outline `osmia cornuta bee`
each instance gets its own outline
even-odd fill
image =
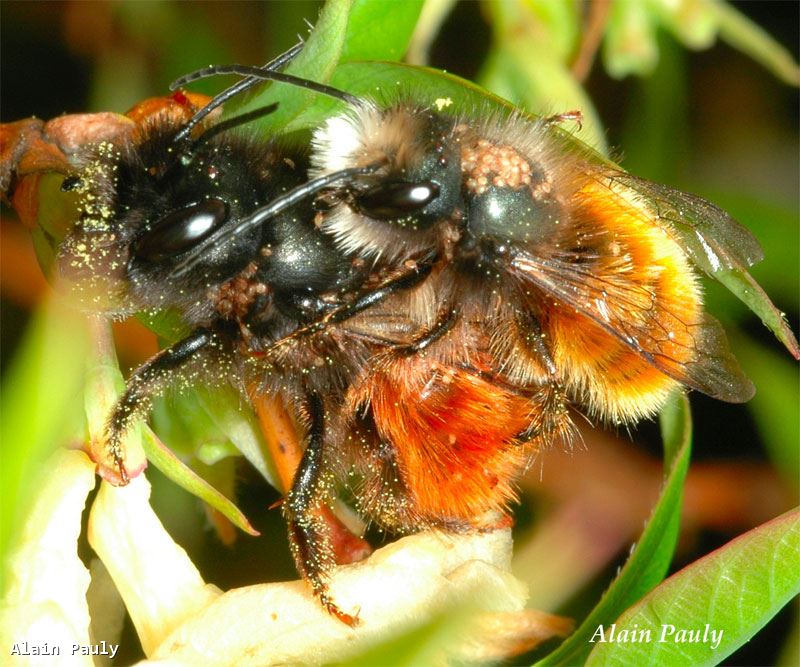
[[[194,331],[138,369],[108,421],[109,450],[125,480],[122,438],[131,423],[146,412],[151,396],[171,382],[230,379],[244,391],[277,395],[289,411],[306,448],[284,506],[297,567],[330,612],[349,624],[356,620],[327,596],[326,581],[335,560],[323,512],[341,483],[350,482],[361,513],[394,531],[412,531],[427,527],[464,531],[504,525],[516,477],[540,448],[573,437],[569,406],[605,421],[625,424],[657,412],[671,391],[683,385],[727,401],[746,401],[754,390],[728,351],[720,326],[704,312],[696,269],[742,268],[761,258],[757,241],[723,211],[697,197],[638,179],[602,160],[556,128],[561,117],[533,121],[518,115],[451,115],[404,99],[387,105],[279,73],[293,51],[263,68],[216,67],[182,79],[229,72],[249,77],[236,92],[263,78],[301,85],[342,100],[349,107],[316,129],[310,147],[243,140],[228,131],[234,123],[200,125],[203,118],[231,95],[223,94],[187,121],[169,118],[144,126],[133,142],[96,146],[68,184],[82,191],[82,219],[61,250],[62,267],[89,282],[115,277],[123,312],[174,307]]]
[[[704,311],[696,266],[710,274],[727,269],[741,270],[762,258],[758,242],[727,213],[699,197],[636,178],[605,161],[555,127],[567,115],[532,121],[517,115],[451,115],[405,100],[388,104],[360,98],[313,131],[310,177],[348,175],[318,194],[318,227],[345,256],[360,258],[383,275],[404,266],[425,267],[426,279],[377,299],[367,312],[377,321],[402,316],[415,338],[398,349],[375,325],[371,335],[385,343],[348,387],[341,412],[325,416],[334,426],[322,440],[321,460],[354,462],[363,485],[357,493],[363,512],[394,529],[411,530],[425,525],[464,531],[497,526],[514,494],[513,480],[539,448],[573,436],[570,406],[609,423],[624,424],[657,413],[671,391],[684,385],[731,403],[749,400],[755,390],[728,350],[722,327]],[[324,317],[272,345],[274,353],[283,354],[327,326]],[[271,77],[248,67],[230,66],[205,69],[180,81],[221,73]]]

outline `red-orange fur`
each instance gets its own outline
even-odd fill
[[[353,397],[355,403],[368,404],[380,437],[393,444],[395,460],[412,514],[429,523],[479,525],[480,516],[490,510],[503,510],[516,496],[512,483],[530,454],[516,438],[531,421],[531,405],[527,399],[467,371],[433,364],[421,355],[394,361],[371,374],[370,380],[362,385]]]

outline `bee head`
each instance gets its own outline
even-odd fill
[[[328,174],[354,167],[379,166],[374,172],[352,178],[333,194],[338,204],[325,220],[323,228],[332,234],[346,250],[389,255],[428,246],[435,240],[434,223],[450,219],[462,205],[460,148],[454,140],[452,120],[428,110],[402,104],[384,110],[363,102],[346,113],[331,118],[314,133],[312,167],[315,174]]]
[[[332,241],[314,229],[311,201],[304,201],[262,223],[242,228],[218,243],[216,238],[306,179],[305,150],[252,139],[229,133],[199,142],[175,142],[176,125],[163,123],[144,128],[137,140],[114,146],[109,144],[87,150],[85,165],[74,178],[79,199],[80,219],[60,249],[60,269],[81,303],[118,313],[173,307],[184,313],[189,321],[207,319],[211,313],[208,294],[255,263],[259,281],[269,285],[271,294],[327,289],[351,268],[334,247]]]

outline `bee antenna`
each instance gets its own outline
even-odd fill
[[[205,129],[192,143],[193,146],[202,142],[206,142],[213,137],[232,128],[251,122],[256,119],[274,112],[279,106],[279,102],[274,103],[227,119]]]
[[[335,183],[355,176],[373,173],[383,166],[383,161],[362,167],[348,168],[312,179],[280,196],[268,204],[255,211],[249,216],[239,221],[235,226],[221,229],[218,233],[212,235],[191,255],[173,269],[172,276],[179,277],[192,269],[202,258],[205,254],[204,250],[212,246],[223,245],[237,235],[262,224],[267,220],[276,216],[295,205]]]
[[[310,80],[280,72],[264,69],[257,67],[237,64],[213,66],[187,74],[173,82],[170,87],[173,90],[200,79],[223,74],[237,74],[242,76],[285,83],[317,92],[331,97],[355,106],[362,106],[364,101],[355,96],[330,86]]]
[[[248,90],[261,82],[262,78],[252,77],[247,77],[219,93],[211,99],[209,103],[197,111],[187,123],[176,135],[173,141],[177,143],[184,141],[190,134],[196,125],[213,111],[221,106],[230,99]],[[304,43],[301,39],[297,44],[264,65],[260,69],[267,71],[280,69],[293,60],[302,50]],[[179,84],[173,83],[171,90],[175,89]]]

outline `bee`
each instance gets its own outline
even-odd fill
[[[392,529],[406,532],[429,526],[456,531],[489,530],[507,522],[508,505],[515,499],[514,481],[540,449],[574,439],[573,410],[605,423],[625,425],[656,414],[673,391],[688,388],[728,402],[746,402],[755,390],[732,355],[719,322],[705,312],[698,271],[743,270],[763,257],[758,241],[724,211],[700,197],[630,175],[566,133],[559,125],[580,117],[574,113],[533,120],[519,114],[449,113],[405,99],[390,103],[358,97],[312,132],[309,179],[343,177],[313,195],[318,203],[317,227],[344,256],[357,258],[379,274],[390,274],[404,266],[425,267],[426,277],[388,293],[377,290],[364,319],[349,316],[348,326],[363,326],[382,344],[350,380],[339,410],[327,408],[311,419],[305,455],[289,497],[288,514],[297,513],[296,498],[308,506],[323,503],[329,483],[304,483],[323,467],[335,478],[354,465],[361,485],[354,493],[362,512]],[[319,592],[329,562],[324,525],[312,516],[305,535],[292,534],[299,568]],[[267,354],[281,356],[322,332],[334,333],[343,320],[325,315],[274,342]],[[180,86],[201,77],[229,73],[275,80],[271,73],[240,65],[202,69],[177,81]],[[384,336],[382,328],[399,316],[413,339],[399,346]]]
[[[214,67],[182,78],[180,86],[200,76],[232,72],[246,78],[204,106],[144,123],[133,139],[91,147],[65,185],[79,193],[81,218],[58,252],[62,269],[92,300],[105,291],[113,293],[112,315],[173,308],[193,331],[134,371],[107,424],[109,458],[127,483],[122,439],[133,422],[146,414],[152,398],[170,384],[229,380],[245,394],[275,395],[288,412],[305,450],[283,507],[296,564],[326,609],[348,625],[358,618],[340,609],[326,590],[335,560],[325,511],[340,484],[351,486],[358,510],[384,527],[403,533],[431,527],[454,531],[489,530],[508,523],[508,507],[516,497],[514,481],[540,449],[575,438],[570,409],[619,425],[656,413],[671,391],[684,385],[728,401],[746,401],[754,391],[728,350],[720,326],[705,313],[695,268],[743,267],[761,258],[757,241],[724,212],[700,198],[638,179],[608,163],[558,128],[568,115],[539,120],[472,113],[459,117],[405,100],[386,105],[280,72],[297,48],[261,68]],[[339,100],[347,107],[314,130],[310,146],[244,138],[231,131],[252,117],[208,124],[208,116],[225,101],[263,79],[306,87]]]
[[[319,230],[315,195],[337,181],[362,173],[362,167],[318,179],[308,176],[309,146],[279,137],[266,140],[236,133],[235,128],[255,118],[254,114],[209,124],[206,117],[221,103],[252,85],[244,82],[223,93],[211,102],[178,91],[170,100],[143,104],[128,114],[137,124],[120,139],[92,143],[74,157],[75,169],[61,185],[77,195],[78,220],[58,249],[57,264],[60,274],[85,304],[119,318],[138,312],[174,310],[191,331],[136,369],[109,417],[106,430],[108,459],[103,470],[116,470],[115,483],[129,482],[123,441],[132,424],[147,414],[153,398],[167,387],[183,387],[200,381],[215,384],[231,381],[246,397],[254,393],[276,397],[307,447],[284,507],[298,567],[329,612],[351,625],[356,618],[340,610],[326,592],[325,578],[335,560],[328,536],[331,520],[322,499],[330,497],[329,453],[321,458],[321,444],[343,431],[347,391],[378,351],[388,347],[413,351],[414,322],[389,311],[367,312],[382,300],[425,279],[432,265],[424,260],[378,269],[336,248],[333,238]],[[279,71],[299,50],[299,45],[263,67],[273,78],[309,88],[351,104],[356,99],[322,85],[295,79]],[[276,342],[296,335],[295,344],[272,349]],[[255,115],[270,113],[278,105],[271,105]]]

